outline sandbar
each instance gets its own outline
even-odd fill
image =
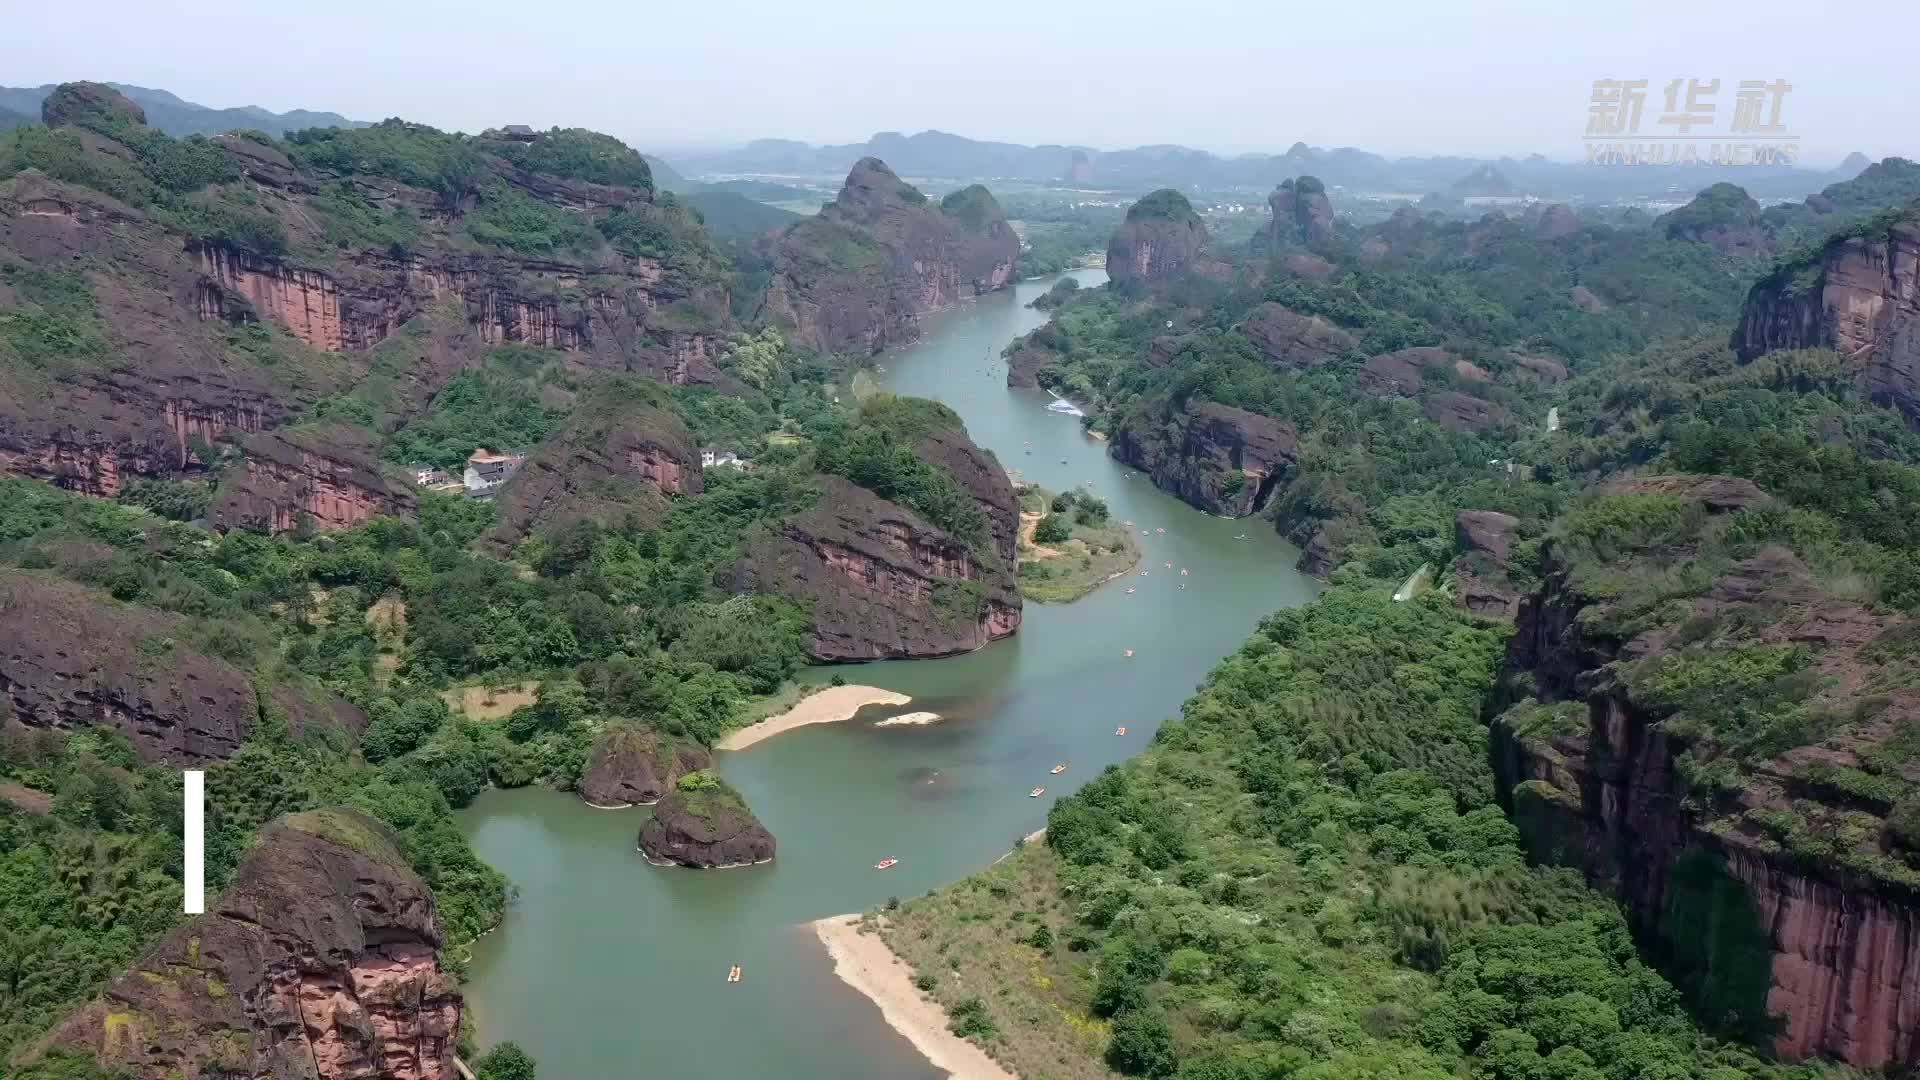
[[[927,711],[917,711],[883,719],[875,723],[875,727],[898,726],[915,726],[931,724],[939,721],[943,718],[938,713]]]
[[[1017,1080],[1014,1074],[996,1062],[980,1047],[948,1031],[948,1012],[913,986],[911,969],[893,953],[877,934],[861,934],[858,928],[859,915],[840,915],[818,920],[810,924],[833,960],[835,973],[842,981],[874,1002],[889,1025],[912,1043],[934,1066],[947,1071],[954,1080]]]
[[[715,749],[737,751],[796,728],[813,724],[838,722],[850,719],[863,707],[874,704],[903,705],[913,700],[907,695],[865,685],[828,686],[807,697],[786,712],[732,732],[715,744]]]

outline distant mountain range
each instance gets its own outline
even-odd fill
[[[277,137],[289,131],[315,127],[363,127],[366,122],[350,120],[335,113],[304,110],[277,113],[255,106],[217,109],[184,100],[171,92],[119,83],[107,83],[144,108],[150,125],[172,135],[210,134],[241,129],[258,130]],[[28,88],[0,87],[0,130],[39,120],[41,103],[56,84]]]
[[[737,149],[676,155],[675,168],[690,175],[842,175],[863,156],[879,157],[901,175],[926,178],[995,178],[1123,191],[1144,191],[1159,187],[1207,190],[1268,189],[1287,177],[1310,173],[1332,186],[1355,190],[1418,194],[1450,190],[1465,177],[1497,171],[1517,192],[1560,197],[1577,194],[1595,197],[1670,189],[1687,194],[1719,181],[1739,183],[1763,198],[1770,194],[1797,195],[1858,173],[1867,160],[1857,153],[1840,169],[1830,171],[1770,166],[1606,167],[1550,160],[1542,156],[1486,158],[1448,156],[1391,158],[1350,147],[1324,149],[1297,142],[1283,154],[1224,156],[1171,144],[1112,151],[1056,144],[1034,146],[978,140],[931,130],[912,135],[883,131],[863,143],[820,146],[784,139],[759,139]]]

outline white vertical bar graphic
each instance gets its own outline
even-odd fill
[[[195,915],[204,913],[204,782],[205,774],[203,770],[186,770],[184,774],[184,909],[186,914]]]

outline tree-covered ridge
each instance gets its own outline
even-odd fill
[[[956,190],[945,196],[940,203],[941,211],[970,231],[983,231],[995,221],[1004,219],[1004,213],[990,190],[983,185],[974,184]]]
[[[1347,585],[1306,608],[1278,613],[1216,670],[1143,756],[1105,774],[1051,811],[1044,851],[1026,849],[988,872],[889,914],[886,939],[921,972],[921,982],[960,1016],[965,986],[1005,987],[980,999],[971,1033],[1022,1075],[1100,1076],[1106,1066],[1128,1075],[1235,1080],[1242,1078],[1665,1078],[1816,1077],[1819,1067],[1786,1068],[1701,1033],[1670,983],[1641,960],[1618,909],[1565,871],[1526,868],[1515,828],[1494,802],[1480,698],[1494,687],[1504,634],[1455,612],[1441,594],[1396,604],[1375,588]]]
[[[1151,220],[1163,220],[1177,222],[1198,222],[1198,216],[1184,195],[1170,188],[1163,188],[1150,193],[1132,204],[1126,214],[1126,221],[1131,222]]]

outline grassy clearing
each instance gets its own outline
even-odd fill
[[[488,722],[504,719],[518,709],[536,703],[539,686],[538,679],[516,682],[457,686],[441,692],[441,697],[451,709],[477,721]]]
[[[1100,1056],[1108,1037],[1108,1023],[1093,1016],[1080,989],[1091,985],[1092,952],[1071,952],[1066,944],[1074,928],[1073,913],[1059,886],[1060,859],[1041,844],[1026,844],[990,869],[938,893],[907,902],[881,920],[870,920],[888,946],[914,969],[917,987],[941,1004],[994,1059],[1021,1076],[1051,1080],[1104,1080],[1114,1075],[1102,1065]]]
[[[1110,580],[1129,571],[1141,560],[1141,550],[1129,529],[1101,515],[1067,513],[1061,519],[1071,522],[1068,538],[1041,544],[1035,536],[1054,496],[1034,486],[1022,492],[1018,579],[1022,597],[1035,602],[1062,603],[1076,600]]]

